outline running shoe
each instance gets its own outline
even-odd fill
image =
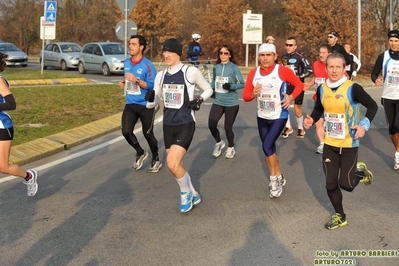
[[[235,154],[236,154],[235,149],[234,147],[228,147],[225,155],[225,158],[231,159],[234,158]]]
[[[193,197],[192,202],[193,200],[193,205],[197,205],[201,203],[202,201],[200,194],[197,192],[196,191],[196,196],[194,193]]]
[[[298,129],[297,132],[297,138],[302,138],[300,139],[304,138],[304,137],[306,133],[304,130],[305,129]]]
[[[293,129],[292,127],[288,128],[286,127],[282,133],[281,136],[282,138],[286,138],[291,134],[293,133]]]
[[[190,192],[181,192],[181,197],[180,212],[185,212],[183,213],[190,211],[193,207],[193,194]]]
[[[342,214],[336,213],[330,218],[330,220],[326,223],[325,223],[324,227],[327,229],[331,230],[336,229],[339,227],[343,227],[348,225],[347,220],[340,215]]]
[[[364,185],[369,185],[372,183],[373,179],[373,175],[371,171],[367,169],[367,167],[365,163],[363,162],[357,162],[355,175],[359,177],[360,178],[360,182],[366,184]]]
[[[397,170],[399,169],[399,153],[395,153],[394,159],[395,161],[394,169]]]
[[[154,160],[151,162],[151,166],[148,168],[148,172],[152,173],[156,173],[159,172],[160,168],[162,167],[162,163],[160,161],[156,161]]]
[[[279,176],[278,180],[279,182],[282,187],[285,186],[286,182],[286,180],[283,175],[282,173],[281,175],[281,179]]]
[[[280,197],[280,196],[282,192],[282,182],[281,184],[277,178],[274,180],[270,180],[269,185],[270,194],[270,198],[276,198]]]
[[[27,194],[29,197],[33,197],[37,193],[38,187],[37,180],[38,174],[36,170],[34,169],[26,171],[33,177],[28,181],[23,181],[23,183],[27,185]]]
[[[132,169],[138,170],[142,167],[144,160],[147,159],[148,155],[148,152],[147,151],[143,151],[145,152],[141,155],[136,155],[136,159],[135,162],[132,167],[134,168]]]
[[[221,154],[222,150],[225,146],[225,143],[222,139],[221,141],[215,144],[213,154],[214,157],[219,157]]]
[[[316,154],[322,154],[323,153],[324,145],[322,142],[317,148],[316,150]]]

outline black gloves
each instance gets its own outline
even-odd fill
[[[202,104],[203,100],[200,96],[197,96],[194,100],[190,101],[189,107],[193,110],[197,111],[198,110],[200,109],[200,105]]]
[[[147,91],[147,92],[145,96],[145,100],[149,102],[154,102],[155,96],[155,92],[154,90],[151,90]]]
[[[228,92],[231,88],[231,85],[228,83],[224,83],[222,87],[223,87],[224,90],[228,90]]]

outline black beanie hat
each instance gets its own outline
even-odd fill
[[[182,44],[177,39],[173,38],[169,39],[164,42],[162,52],[166,51],[173,52],[179,55],[180,57],[182,54]]]
[[[388,38],[394,37],[399,39],[399,30],[392,30],[388,31]]]

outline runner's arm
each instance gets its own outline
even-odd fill
[[[373,70],[371,76],[371,80],[375,83],[378,78],[379,75],[382,69],[382,68],[384,53],[381,53],[378,57],[375,64],[374,65]]]

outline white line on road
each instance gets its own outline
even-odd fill
[[[97,150],[115,143],[119,141],[124,139],[123,135],[116,138],[98,145],[88,149],[74,154],[58,160],[34,168],[38,171],[44,170],[48,168],[52,167],[70,160],[74,159],[92,152]],[[0,184],[6,182],[7,182],[20,177],[10,176],[5,177],[0,179]],[[159,123],[163,121],[163,116],[160,116],[159,118],[154,121],[154,125]],[[142,131],[141,127],[134,130],[135,135],[136,134]]]

